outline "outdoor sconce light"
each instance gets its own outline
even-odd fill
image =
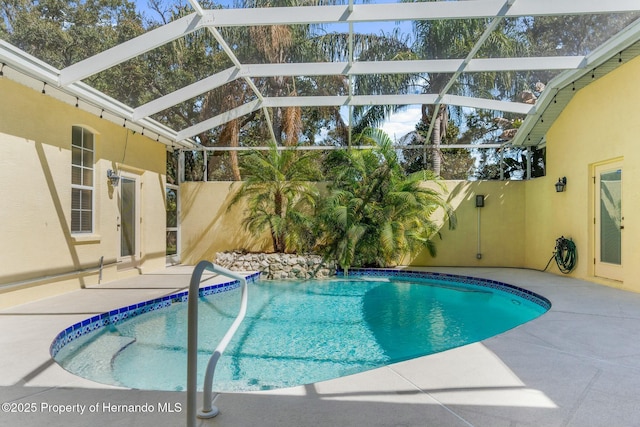
[[[484,200],[485,196],[483,195],[476,195],[475,200],[475,206],[479,208],[482,207],[484,207]]]
[[[557,183],[555,184],[556,192],[563,192],[566,186],[567,181],[566,177],[561,177],[563,178],[559,178]]]
[[[112,169],[108,169],[107,172],[107,177],[109,180],[112,186],[117,186],[120,179],[120,178]]]

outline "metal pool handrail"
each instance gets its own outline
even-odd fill
[[[247,306],[247,281],[243,276],[205,260],[196,265],[190,280],[188,303],[188,344],[187,377],[187,427],[196,427],[196,417],[203,418],[211,418],[216,416],[219,412],[218,408],[212,405],[212,387],[213,377],[218,360],[245,317]],[[203,399],[203,406],[201,412],[196,412],[197,388],[197,358],[198,348],[197,344],[198,322],[198,307],[199,287],[202,275],[205,269],[240,281],[241,285],[241,305],[238,315],[214,351],[208,363],[205,375]]]

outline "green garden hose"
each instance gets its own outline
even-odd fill
[[[575,243],[570,239],[565,238],[562,236],[556,240],[556,245],[552,256],[543,271],[546,271],[551,261],[555,258],[557,264],[560,271],[565,274],[569,273],[574,269],[577,262],[577,251]]]

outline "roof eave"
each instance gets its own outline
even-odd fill
[[[510,144],[514,146],[539,146],[546,142],[546,132],[557,119],[558,114],[547,114],[550,104],[559,102],[558,95],[561,91],[569,89],[571,96],[564,97],[565,106],[576,91],[592,82],[596,76],[595,69],[612,60],[617,65],[613,68],[623,64],[622,55],[624,51],[640,41],[640,18],[621,31],[615,36],[586,56],[579,68],[562,72],[549,82],[530,113],[523,122]],[[542,134],[532,139],[532,134],[537,127],[545,128]]]

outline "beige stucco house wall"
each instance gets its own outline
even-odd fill
[[[545,257],[556,238],[562,235],[573,238],[577,246],[579,259],[576,270],[570,275],[614,286],[640,292],[640,183],[640,111],[637,106],[640,99],[640,58],[635,58],[612,72],[578,91],[547,133],[547,176],[528,182],[526,188],[526,267],[534,267]],[[595,221],[597,198],[595,180],[595,169],[598,165],[620,162],[622,173],[622,215],[624,219],[624,228],[622,232],[622,265],[618,280],[610,280],[595,267],[597,232]],[[564,193],[553,193],[554,182],[564,175],[567,179],[567,187]]]
[[[3,184],[0,196],[0,308],[25,300],[40,298],[97,283],[101,259],[104,266],[101,277],[103,281],[165,267],[165,192],[166,148],[160,143],[8,79],[0,78],[0,180]],[[93,133],[95,141],[93,191],[94,225],[91,233],[72,233],[70,227],[71,219],[71,143],[73,126],[79,126]],[[135,182],[138,211],[138,244],[133,257],[122,260],[120,256],[120,186],[112,186],[107,179],[107,169],[115,170],[120,175],[125,175]]]

